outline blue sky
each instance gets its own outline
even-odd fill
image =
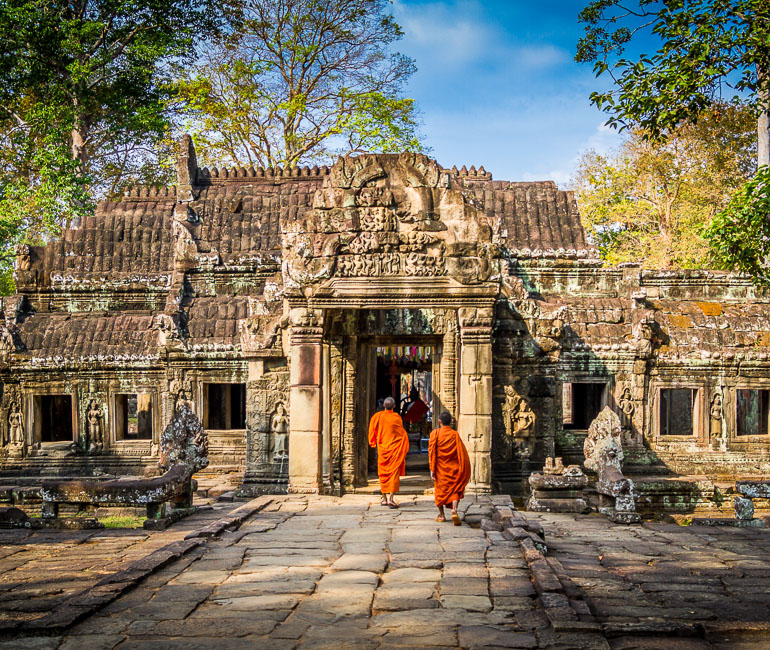
[[[610,83],[605,79],[596,80],[590,65],[573,62],[575,46],[583,31],[576,16],[587,2],[566,0],[393,0],[393,14],[406,33],[396,49],[414,58],[419,69],[409,82],[407,94],[417,100],[424,119],[423,133],[434,157],[444,166],[482,165],[498,180],[556,180],[562,187],[568,182],[581,152],[592,147],[603,152],[620,142],[618,134],[603,125],[607,117],[590,104],[589,93]]]

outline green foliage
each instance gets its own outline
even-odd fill
[[[388,0],[242,0],[238,28],[205,52],[195,65],[183,71],[177,86],[178,98],[190,111],[190,118],[184,129],[192,133],[202,162],[209,165],[270,166],[329,162],[333,155],[366,150],[396,151],[420,149],[414,101],[401,96],[402,85],[415,69],[412,60],[389,50],[402,33],[387,9]]]
[[[73,220],[93,212],[95,198],[120,192],[127,184],[153,176],[165,182],[169,133],[170,63],[193,56],[193,37],[203,37],[215,31],[217,13],[206,0],[78,0],[68,3],[52,3],[46,0],[0,0],[0,165],[0,275],[6,274],[14,246],[19,243],[40,243],[54,237]]]
[[[586,26],[585,35],[578,43],[576,61],[593,62],[597,76],[608,73],[616,86],[607,92],[592,92],[591,101],[610,115],[608,123],[618,128],[641,127],[649,137],[661,137],[666,131],[684,122],[694,123],[705,109],[721,98],[723,91],[733,92],[733,100],[748,104],[758,113],[767,106],[766,97],[770,84],[770,48],[770,4],[765,0],[593,0],[578,16]],[[653,54],[643,54],[635,60],[623,58],[623,52],[637,33],[650,30],[660,41],[660,47]]]
[[[727,207],[717,215],[704,231],[703,236],[709,240],[714,256],[725,269],[735,268],[752,277],[757,285],[770,288],[770,267],[767,262],[768,248],[770,241],[770,167],[762,166],[752,180],[745,184],[743,188],[735,194]]]
[[[652,140],[639,129],[631,130],[624,144],[610,156],[601,156],[591,151],[583,155],[574,183],[583,221],[589,235],[598,247],[602,258],[610,265],[634,260],[652,268],[693,268],[712,263],[709,244],[702,237],[701,230],[729,201],[731,195],[751,177],[755,152],[753,117],[748,109],[731,104],[721,104],[701,115],[696,125],[685,125],[667,132],[663,140]]]

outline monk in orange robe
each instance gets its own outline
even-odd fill
[[[398,504],[394,500],[394,494],[399,490],[400,482],[400,476],[405,476],[405,460],[409,447],[409,440],[403,425],[401,416],[393,411],[396,403],[391,396],[384,400],[384,410],[374,414],[370,420],[369,429],[369,443],[371,447],[376,447],[378,451],[378,473],[382,497],[381,505],[393,508],[398,508]]]
[[[464,490],[470,479],[471,472],[469,455],[458,432],[450,427],[452,419],[451,414],[444,410],[439,417],[441,427],[431,432],[429,443],[429,458],[430,476],[434,482],[435,502],[440,512],[435,521],[446,521],[444,510],[444,505],[451,505],[453,523],[457,526],[462,525],[457,510],[458,504],[464,495]]]

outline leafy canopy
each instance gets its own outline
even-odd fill
[[[651,141],[641,129],[630,129],[624,143],[610,156],[601,156],[591,151],[582,156],[574,183],[583,221],[590,236],[598,245],[601,257],[610,264],[642,260],[645,265],[654,268],[696,268],[710,261],[710,248],[699,232],[729,202],[731,195],[752,177],[756,144],[753,117],[749,110],[738,105],[722,104],[703,113],[695,125],[687,124],[666,132],[664,141]]]
[[[169,119],[167,108],[171,77],[171,62],[193,57],[194,40],[215,32],[218,13],[206,0],[77,0],[67,3],[44,0],[0,0],[0,149],[0,272],[7,277],[14,246],[19,243],[39,243],[57,235],[62,228],[93,211],[95,197],[118,192],[134,180],[158,175],[168,154]]]
[[[333,155],[365,150],[396,151],[420,149],[415,103],[402,95],[403,85],[415,69],[412,60],[389,49],[403,35],[388,9],[388,0],[241,0],[239,27],[206,51],[199,61],[183,74],[178,84],[178,98],[193,111],[188,127],[196,142],[202,160],[209,165],[236,164],[270,166],[325,162]]]
[[[591,93],[591,102],[610,115],[608,123],[620,129],[638,125],[651,137],[660,137],[667,130],[685,122],[694,123],[705,109],[729,92],[733,99],[750,106],[757,114],[767,107],[767,96],[770,84],[770,4],[765,0],[595,0],[579,13],[579,18],[585,25],[585,35],[578,43],[576,61],[593,63],[597,76],[608,73],[614,81],[614,87],[607,91]],[[651,31],[661,44],[653,54],[643,54],[634,60],[622,56],[637,34]]]

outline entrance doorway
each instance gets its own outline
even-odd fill
[[[402,416],[410,443],[406,461],[407,473],[428,473],[428,444],[430,432],[434,427],[437,383],[435,370],[439,362],[439,347],[424,342],[406,343],[396,341],[386,343],[380,342],[372,346],[372,368],[371,377],[374,390],[370,392],[370,413],[376,412],[386,397],[393,397],[398,411]],[[376,462],[373,456],[370,463],[370,471],[376,471]]]

